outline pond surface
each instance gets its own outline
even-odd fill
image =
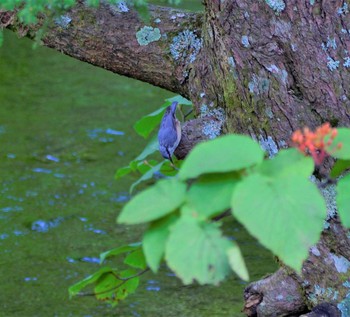
[[[129,199],[128,188],[137,176],[132,175],[117,181],[113,177],[117,168],[125,165],[141,151],[146,142],[135,134],[132,128],[135,121],[142,116],[158,108],[171,94],[167,91],[96,68],[45,48],[32,49],[32,42],[25,39],[18,40],[11,32],[6,31],[4,47],[0,48],[0,257],[1,268],[0,316],[8,317],[55,316],[124,316],[179,316],[183,317],[230,316],[241,316],[243,290],[246,284],[233,275],[218,287],[185,286],[164,266],[158,276],[148,272],[143,277],[138,291],[114,309],[90,297],[84,297],[68,300],[68,287],[99,268],[98,259],[99,253],[127,243],[139,241],[142,235],[142,227],[131,227],[116,225],[115,219],[123,204]],[[270,253],[265,250],[233,219],[226,219],[224,225],[226,231],[237,240],[242,249],[252,280],[274,271],[276,266]]]

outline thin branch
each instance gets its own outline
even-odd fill
[[[134,275],[126,278],[122,278],[117,275],[113,273],[112,273],[114,277],[118,280],[122,281],[121,283],[116,286],[111,288],[107,290],[102,291],[97,293],[96,292],[90,293],[85,293],[81,292],[76,295],[79,296],[95,296],[104,294],[115,290],[119,288],[123,285],[129,280],[134,279],[132,278],[138,277],[150,270],[149,268],[144,269],[146,270],[141,271]]]

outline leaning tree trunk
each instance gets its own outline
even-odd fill
[[[43,44],[76,58],[117,73],[136,78],[181,94],[193,101],[198,119],[184,126],[183,143],[177,152],[178,157],[184,157],[194,144],[203,139],[213,138],[222,133],[244,133],[254,138],[273,156],[280,148],[287,147],[292,131],[306,125],[312,128],[328,120],[333,126],[350,126],[350,16],[347,3],[340,0],[297,0],[293,1],[275,0],[205,0],[205,14],[197,14],[153,6],[150,7],[151,20],[147,23],[143,22],[134,10],[122,2],[116,6],[102,4],[98,9],[88,8],[81,2],[63,16],[51,23],[42,39]],[[245,313],[250,316],[278,316],[299,314],[315,307],[314,316],[321,316],[321,311],[342,311],[343,316],[350,316],[350,236],[338,222],[331,199],[329,199],[330,216],[319,243],[311,249],[309,258],[305,262],[300,276],[283,266],[277,273],[249,286],[245,293]],[[34,37],[39,25],[25,27],[17,20],[14,12],[0,12],[0,27],[7,27],[23,35]],[[324,193],[331,198],[331,188]]]

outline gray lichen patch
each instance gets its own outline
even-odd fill
[[[249,37],[245,35],[244,34],[241,38],[241,42],[244,47],[247,48],[250,46]]]
[[[263,77],[259,77],[254,74],[252,79],[248,84],[249,92],[257,96],[262,95],[263,95],[269,91],[270,84],[270,80],[267,78]]]
[[[327,208],[327,216],[324,223],[324,229],[328,229],[330,226],[329,221],[337,215],[336,194],[336,186],[334,185],[329,185],[325,187],[323,186],[319,186],[321,183],[314,175],[310,175],[310,180],[314,183],[320,187],[321,194],[322,194],[325,199],[326,204]]]
[[[274,77],[278,79],[285,85],[287,84],[288,76],[288,72],[284,69],[282,69],[278,68],[275,64],[271,64],[267,66],[266,67],[266,68],[269,72],[273,74]]]
[[[343,286],[349,289],[347,293],[345,298],[337,305],[338,308],[342,314],[342,316],[350,316],[350,282],[348,281],[347,281],[343,283]]]
[[[187,15],[183,13],[175,13],[177,14],[172,14],[170,17],[171,20],[174,21],[178,18],[183,18]]]
[[[116,14],[121,13],[126,13],[130,11],[129,7],[128,7],[126,2],[124,1],[116,1],[115,4],[109,4],[109,7],[112,12],[112,13]]]
[[[238,75],[236,69],[236,64],[234,58],[234,57],[230,56],[232,57],[228,57],[229,70],[231,74],[232,74],[234,79],[236,80],[238,79]]]
[[[65,29],[67,29],[72,20],[68,15],[63,15],[54,19],[55,24],[56,24],[61,27]]]
[[[210,139],[213,139],[217,137],[221,134],[223,125],[225,121],[225,113],[224,109],[220,108],[213,108],[210,106],[205,105],[207,104],[203,104],[200,108],[200,117],[204,118],[205,117],[211,117],[212,119],[203,126],[202,131],[203,134]]]
[[[261,135],[259,135],[259,143],[262,149],[269,154],[269,158],[273,158],[278,152],[278,147],[276,143],[271,136],[269,136],[266,138],[265,138]]]
[[[316,246],[314,246],[310,248],[310,252],[316,256],[317,256],[317,257],[321,255],[321,254],[319,250]]]
[[[183,61],[187,60],[189,63],[193,63],[195,60],[197,55],[202,47],[202,39],[197,36],[194,31],[186,30],[174,37],[172,42],[170,46],[170,51],[173,58],[177,61]]]
[[[265,109],[265,114],[266,114],[268,118],[273,119],[274,117],[274,113],[273,115],[272,108],[269,106],[268,105]]]
[[[117,6],[119,12],[129,12],[129,9],[125,1],[119,1],[116,6]]]
[[[338,8],[337,12],[339,16],[344,16],[349,13],[349,8],[348,4],[344,1],[344,3],[342,7]]]
[[[285,8],[285,2],[282,0],[265,0],[265,1],[270,8],[274,10],[277,14],[281,13]]]
[[[337,272],[342,273],[347,273],[350,267],[350,262],[346,258],[342,256],[338,256],[334,254],[330,253],[330,256],[333,261],[336,268]]]
[[[145,26],[139,30],[136,34],[136,36],[138,43],[142,46],[144,46],[149,44],[152,42],[158,41],[161,37],[161,34],[159,28],[154,28],[150,26]]]
[[[323,302],[333,302],[337,300],[339,295],[339,291],[331,287],[329,287],[325,288],[321,286],[316,284],[314,287],[313,292],[308,295],[308,298],[311,303],[315,306],[320,303]]]

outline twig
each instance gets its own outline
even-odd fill
[[[121,283],[116,286],[111,288],[107,290],[102,291],[97,293],[78,293],[77,296],[92,296],[101,295],[107,293],[108,293],[117,289],[123,285],[129,280],[133,278],[137,277],[145,273],[151,269],[147,268],[146,269],[132,276],[126,278],[122,278],[111,272],[115,278],[123,282],[121,282]]]

